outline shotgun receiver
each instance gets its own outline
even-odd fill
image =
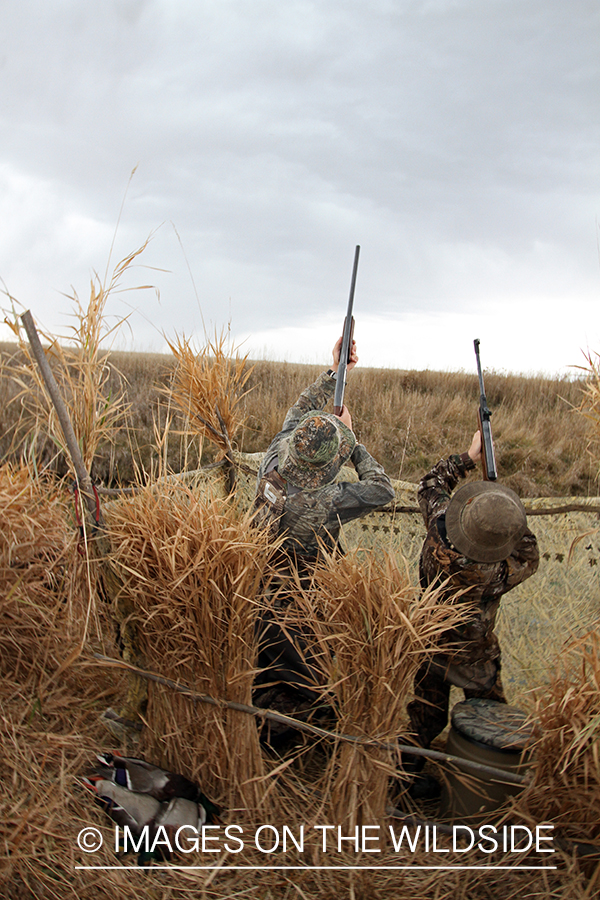
[[[344,396],[347,364],[350,360],[354,329],[354,318],[352,314],[360,248],[357,244],[355,252],[349,299],[346,316],[344,322],[342,341],[340,352],[340,359],[337,372],[336,383],[334,398],[334,414],[339,416],[342,412],[344,404]]]
[[[486,398],[483,378],[480,361],[479,350],[480,341],[475,339],[474,344],[479,382],[480,396],[478,415],[478,425],[481,436],[482,450],[482,464],[484,480],[493,481],[497,480],[497,473],[493,441],[491,426],[490,422],[491,412],[488,407]]]

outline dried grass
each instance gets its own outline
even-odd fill
[[[0,606],[3,626],[0,632],[0,663],[4,676],[26,685],[32,673],[32,666],[47,654],[46,665],[55,663],[64,643],[75,637],[76,628],[71,617],[63,615],[73,588],[66,565],[73,548],[72,528],[64,501],[59,491],[50,486],[40,493],[40,485],[33,480],[27,468],[5,465],[0,468]],[[57,645],[57,619],[66,630],[62,641]]]
[[[45,494],[25,470],[2,472],[2,522],[11,522],[11,538],[3,543],[2,624],[10,651],[3,654],[5,677],[0,687],[1,714],[0,757],[5,786],[0,799],[0,830],[4,850],[3,895],[12,900],[47,898],[89,900],[151,896],[159,900],[200,896],[207,898],[280,897],[332,898],[345,895],[373,899],[395,896],[465,900],[519,897],[560,898],[585,897],[586,885],[573,862],[557,872],[469,871],[384,870],[383,866],[432,865],[431,853],[359,855],[349,849],[324,859],[314,840],[304,853],[269,856],[248,847],[243,859],[216,857],[226,866],[241,862],[257,869],[249,871],[132,872],[120,870],[77,872],[75,865],[116,865],[108,820],[77,788],[77,777],[92,763],[94,750],[108,749],[107,735],[98,724],[98,714],[125,694],[124,678],[78,661],[54,677],[69,649],[66,635],[76,642],[84,629],[88,590],[80,568],[76,578],[69,574],[78,556],[64,526],[72,523],[61,495]],[[109,510],[116,558],[142,632],[144,652],[160,672],[218,696],[247,700],[252,676],[253,595],[264,572],[269,550],[228,502],[202,499],[176,485],[161,485]],[[259,811],[250,807],[270,792],[259,816],[280,826],[342,821],[372,823],[382,803],[369,781],[387,780],[384,763],[375,752],[361,750],[360,759],[342,757],[339,746],[320,767],[318,755],[280,761],[280,771],[273,774],[274,761],[262,757],[256,743],[256,724],[251,717],[230,716],[157,689],[148,709],[149,733],[144,753],[155,762],[166,761],[207,787],[214,785],[221,801],[238,797],[251,808],[226,812],[226,822],[238,821],[251,830]],[[325,564],[316,577],[312,599],[322,640],[337,659],[329,672],[341,707],[340,729],[388,736],[405,699],[402,695],[416,661],[410,654],[435,635],[426,607],[414,607],[404,573],[392,563],[350,556],[342,564]],[[264,864],[378,865],[379,871],[268,871]],[[105,847],[91,859],[76,848],[79,829],[92,824],[105,835]],[[443,856],[445,866],[481,863],[477,856],[450,853]],[[214,855],[182,859],[183,864],[215,865]],[[65,578],[47,580],[46,573],[57,569],[64,565]],[[485,864],[511,864],[515,859],[485,858]],[[116,653],[105,624],[104,649]],[[91,650],[99,643],[93,630],[85,645]],[[343,806],[355,796],[359,813]],[[17,560],[16,545],[26,548]]]
[[[250,704],[254,671],[254,629],[257,599],[273,549],[265,534],[252,526],[248,514],[238,515],[233,503],[203,495],[177,484],[162,484],[110,509],[110,530],[113,547],[112,566],[124,584],[115,601],[118,618],[134,629],[142,663],[163,676],[216,698]],[[148,731],[145,740],[145,750],[170,768],[188,772],[192,778],[198,777],[215,798],[229,808],[261,809],[263,791],[258,780],[264,774],[256,726],[250,717],[234,711],[201,706],[158,685],[149,688]]]
[[[548,689],[537,695],[534,716],[537,734],[535,778],[531,786],[518,802],[517,808],[532,821],[553,821],[566,838],[600,845],[600,636],[597,631],[593,631],[568,645],[560,660],[560,667]]]
[[[284,623],[296,628],[308,625],[315,636],[314,649],[321,672],[320,681],[326,685],[324,698],[333,696],[338,717],[337,732],[394,743],[399,740],[408,744],[406,707],[415,674],[424,653],[432,650],[441,633],[464,616],[464,609],[437,605],[439,591],[427,591],[421,596],[405,570],[390,553],[365,554],[358,550],[344,556],[343,560],[324,554],[308,586],[297,585],[295,600],[287,610]],[[357,826],[383,824],[390,777],[398,773],[399,758],[397,753],[367,746],[339,742],[333,749],[324,773],[323,792],[327,797],[326,816],[352,833]]]
[[[39,337],[49,345],[46,351],[63,399],[67,405],[86,469],[90,472],[99,445],[113,442],[118,429],[122,426],[128,407],[122,391],[114,395],[108,385],[111,371],[108,361],[110,351],[104,348],[105,343],[126,321],[120,320],[110,328],[106,325],[105,310],[110,295],[117,290],[124,274],[146,247],[147,243],[117,264],[109,283],[101,283],[97,277],[91,281],[89,303],[83,306],[76,292],[69,298],[73,305],[73,316],[75,320],[63,342],[42,332]],[[5,319],[17,339],[21,357],[15,357],[6,369],[19,389],[11,402],[21,405],[20,427],[16,429],[14,441],[34,449],[41,434],[50,434],[59,451],[69,460],[61,427],[18,317],[15,313],[12,319]]]
[[[415,482],[441,457],[464,448],[476,426],[477,378],[475,373],[358,369],[349,378],[347,398],[360,439],[391,476]],[[525,377],[486,372],[486,388],[493,415],[497,462],[504,481],[522,497],[597,495],[597,465],[586,451],[593,425],[575,410],[581,402],[584,380]],[[132,431],[121,429],[114,454],[100,445],[94,466],[98,477],[114,486],[119,479],[137,482],[136,465],[141,458],[149,471],[153,442],[153,413],[163,395],[159,392],[177,365],[173,355],[113,352],[108,359],[112,367],[125,375],[127,403],[131,404]],[[261,361],[254,363],[252,374],[243,389],[246,393],[235,415],[245,422],[233,440],[246,452],[262,451],[280,427],[287,408],[327,365],[317,366]],[[198,422],[190,424],[182,414],[181,420],[174,418],[168,450],[171,470],[182,471],[190,461],[195,468],[196,444],[188,451],[191,436],[198,437]],[[6,451],[17,408],[14,403],[9,411],[0,409],[0,454]],[[202,452],[202,463],[213,461],[212,444],[205,442]],[[4,377],[1,387],[6,397],[14,390],[9,377]],[[0,357],[11,357],[11,345],[0,343]],[[114,393],[121,390],[119,378],[113,377]],[[165,403],[159,415],[162,429],[167,407]],[[39,439],[47,433],[43,422]]]
[[[600,440],[600,353],[588,351],[585,355],[586,366],[577,367],[584,373],[584,380],[582,389],[583,395],[578,410],[583,417],[591,422],[594,434],[593,445],[596,451]]]
[[[94,703],[108,704],[122,688],[122,677],[82,679],[64,663],[89,631],[89,591],[74,537],[72,516],[62,493],[33,477],[27,468],[0,467],[0,668],[0,768],[4,788],[0,794],[0,827],[3,897],[69,896],[77,833],[86,812],[84,804],[73,795],[74,776],[95,743]]]
[[[229,332],[223,331],[212,339],[207,338],[204,346],[198,351],[194,350],[190,340],[182,336],[167,342],[177,362],[169,393],[184,414],[189,417],[202,435],[217,446],[224,456],[229,453],[244,420],[241,404],[247,393],[244,388],[254,368],[247,364],[247,356],[240,356],[236,347],[232,346]]]
[[[77,788],[77,777],[110,742],[97,719],[105,706],[119,706],[126,693],[126,677],[91,664],[79,652],[99,650],[116,656],[112,620],[136,638],[129,649],[145,667],[214,697],[249,703],[255,663],[254,626],[274,547],[231,502],[166,481],[111,506],[108,518],[114,551],[104,570],[113,606],[102,602],[96,581],[98,571],[77,553],[68,501],[25,468],[0,467],[0,702],[0,763],[4,777],[0,805],[4,896],[11,900],[133,898],[143,895],[160,900],[198,896],[205,898],[381,898],[409,896],[418,900],[509,900],[513,898],[591,898],[598,887],[597,874],[586,883],[575,864],[563,858],[561,871],[528,872],[514,866],[539,859],[485,857],[485,865],[513,865],[508,871],[387,871],[383,866],[432,866],[431,853],[383,852],[374,859],[379,871],[267,871],[264,864],[373,865],[374,857],[346,850],[325,860],[315,837],[304,854],[267,856],[249,847],[241,863],[257,867],[254,871],[82,872],[74,868],[91,860],[76,847],[79,829],[92,824],[104,831],[106,845],[91,861],[97,865],[115,866],[107,819]],[[198,780],[206,792],[226,807],[226,822],[290,824],[336,823],[349,835],[356,825],[388,824],[384,815],[388,778],[397,760],[378,749],[335,743],[327,755],[306,745],[285,759],[266,758],[259,747],[256,721],[242,713],[197,703],[160,685],[151,685],[140,754]],[[323,675],[339,709],[339,732],[387,739],[404,738],[405,708],[412,678],[424,651],[448,625],[447,609],[439,610],[433,593],[421,597],[390,554],[350,554],[341,562],[325,558],[308,591],[299,586],[294,606],[297,620],[311,619],[322,654]],[[527,822],[554,816],[568,836],[598,839],[599,762],[598,758],[600,653],[596,634],[572,647],[563,678],[537,704],[542,725],[535,782],[514,806]],[[49,336],[50,349],[88,466],[123,414],[123,405],[106,394],[106,357],[99,347],[107,332],[102,323],[105,300],[137,253],[118,265],[107,289],[94,285],[87,312],[77,305],[74,349],[64,350]],[[181,366],[173,394],[227,455],[241,425],[247,360],[230,360],[223,335],[196,355],[184,338],[171,347]],[[63,443],[49,409],[31,396],[40,388],[35,368],[27,364],[17,375],[35,426],[29,437],[50,428],[58,443]],[[447,853],[443,865],[481,865],[480,855]],[[215,864],[214,855],[184,859],[185,864]],[[216,858],[226,866],[239,862],[232,854]]]

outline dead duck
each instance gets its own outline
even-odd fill
[[[182,775],[168,771],[138,758],[126,757],[115,752],[96,754],[100,765],[96,767],[95,775],[138,794],[147,794],[161,803],[175,798],[188,800],[201,805],[205,814],[205,822],[210,822],[218,817],[220,809],[209,800],[196,784]]]
[[[84,785],[93,793],[95,798],[117,825],[129,827],[132,835],[138,837],[145,826],[157,827],[162,826],[176,829],[186,825],[199,829],[207,822],[207,813],[202,804],[185,798],[175,797],[161,802],[148,793],[136,793],[110,780],[104,779],[98,776],[82,779]]]
[[[199,832],[205,824],[219,822],[219,808],[209,800],[199,787],[184,776],[160,768],[141,759],[124,757],[116,753],[96,754],[100,765],[96,766],[94,773],[81,779],[83,786],[92,793],[94,799],[114,822],[123,829],[127,827],[132,838],[139,839],[146,829],[147,837],[146,846],[153,846],[160,829],[171,839],[180,828],[189,826]],[[153,859],[162,860],[171,858],[169,853],[159,846],[155,852],[141,852],[138,864],[146,865]]]
[[[104,779],[99,776],[92,776],[81,779],[84,786],[91,791],[96,801],[105,811],[115,823],[122,827],[128,826],[132,835],[136,838],[140,836],[145,826],[153,826],[161,810],[161,803],[149,794],[135,793],[108,779]]]

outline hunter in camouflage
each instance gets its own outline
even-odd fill
[[[337,547],[341,525],[388,504],[394,499],[394,490],[383,468],[356,439],[350,428],[339,417],[321,412],[335,392],[335,367],[320,375],[316,382],[304,391],[286,415],[282,429],[273,440],[264,457],[257,477],[257,498],[260,515],[264,506],[260,502],[262,481],[274,470],[285,483],[285,499],[278,528],[280,534],[285,534],[283,550],[302,563],[317,558],[321,541],[330,551]],[[339,470],[349,460],[359,476],[359,483],[334,482]]]
[[[284,537],[280,559],[280,574],[283,585],[297,572],[303,577],[309,574],[323,546],[329,552],[339,550],[339,532],[343,524],[389,504],[395,496],[390,480],[382,468],[355,437],[349,412],[345,406],[340,417],[323,412],[328,400],[333,399],[341,339],[334,346],[332,368],[319,376],[315,383],[305,390],[287,413],[281,430],[272,441],[259,469],[255,502],[257,520],[269,525],[273,533]],[[315,689],[316,669],[311,666],[311,632],[309,622],[303,631],[286,627],[284,631],[278,623],[278,609],[291,601],[291,595],[280,590],[275,599],[267,598],[259,619],[260,644],[258,664],[264,670],[255,681],[254,704],[298,715],[304,709],[310,709],[320,697]],[[335,481],[341,467],[351,461],[359,477],[359,482]],[[357,364],[356,348],[353,343],[348,372]],[[276,735],[271,727],[265,738],[274,744]]]
[[[419,483],[418,497],[427,532],[420,559],[420,579],[423,590],[430,585],[443,584],[440,602],[468,604],[468,617],[466,621],[442,634],[440,651],[422,664],[415,679],[415,700],[408,705],[411,725],[420,745],[427,747],[447,724],[450,687],[454,685],[462,689],[466,698],[480,697],[506,703],[501,680],[501,651],[494,628],[501,597],[536,572],[540,560],[536,537],[527,527],[525,512],[516,493],[496,482],[480,481],[464,485],[453,494],[455,487],[481,457],[481,438],[477,431],[468,452],[440,461]]]

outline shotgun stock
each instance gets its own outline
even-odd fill
[[[342,412],[344,404],[344,396],[347,364],[350,361],[354,329],[354,318],[352,314],[360,248],[357,244],[355,252],[349,299],[346,316],[344,322],[343,335],[336,381],[336,385],[334,397],[334,414],[339,416]]]
[[[491,414],[487,402],[480,360],[479,349],[480,341],[475,338],[474,343],[479,381],[480,397],[478,412],[478,427],[481,435],[482,451],[482,462],[483,476],[484,480],[495,481],[497,478],[497,473],[493,440],[490,420]]]

